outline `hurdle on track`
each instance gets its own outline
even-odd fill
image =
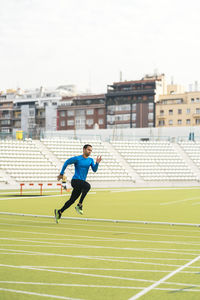
[[[28,187],[32,187],[36,186],[36,189],[38,184],[40,191],[40,195],[44,194],[43,193],[43,188],[44,184],[42,183],[27,183],[26,185],[30,186]],[[23,193],[23,187],[25,187],[25,183],[20,183],[20,195],[24,194]],[[57,183],[56,185],[57,186],[55,187],[60,186],[60,193],[62,196],[63,192],[63,187],[61,183]],[[47,183],[47,187],[53,186],[53,183]],[[68,187],[67,192],[70,192],[70,190]]]

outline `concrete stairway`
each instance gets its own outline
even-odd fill
[[[200,170],[190,158],[183,149],[178,143],[172,143],[172,145],[176,152],[178,152],[182,158],[187,164],[194,174],[200,179]]]
[[[0,170],[0,175],[3,179],[4,177],[5,183],[6,184],[13,185],[17,185],[17,183],[14,178],[9,175],[5,170],[1,169]]]
[[[61,161],[54,155],[54,153],[49,150],[42,142],[38,140],[34,140],[33,142],[36,146],[50,161],[58,168],[59,171],[59,173],[63,165]],[[68,170],[70,169],[66,169],[65,173],[67,177],[67,178],[71,178],[72,177],[72,173]]]

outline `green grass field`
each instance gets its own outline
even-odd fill
[[[28,299],[86,299],[90,300],[125,299],[160,299],[164,300],[177,299],[183,300],[194,299],[200,299],[200,228],[193,226],[162,225],[112,222],[100,222],[71,219],[62,219],[57,225],[53,218],[12,215],[0,213],[0,299],[5,300]],[[92,190],[85,200],[83,218],[167,222],[200,224],[200,188],[189,189],[131,190],[126,189],[116,190]],[[37,191],[24,192],[23,198],[19,196],[19,191],[0,191],[0,212],[53,216],[53,210],[62,206],[70,195],[54,195],[59,192],[47,192],[41,197]],[[74,205],[64,213],[63,217],[82,217],[75,212]],[[144,295],[138,294],[143,291]]]

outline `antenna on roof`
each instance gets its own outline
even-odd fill
[[[122,82],[122,71],[120,71],[120,82]]]

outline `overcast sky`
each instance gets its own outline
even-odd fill
[[[153,73],[155,69],[167,75],[168,81],[173,76],[174,82],[187,86],[196,80],[200,81],[199,63],[200,51],[200,0],[78,0],[0,0],[0,90],[19,87],[24,88],[34,88],[42,85],[48,87],[63,84],[74,84],[82,91],[89,89],[93,92],[105,92],[107,85],[119,80],[119,74],[121,69],[124,80],[134,80],[139,79],[147,73]]]

